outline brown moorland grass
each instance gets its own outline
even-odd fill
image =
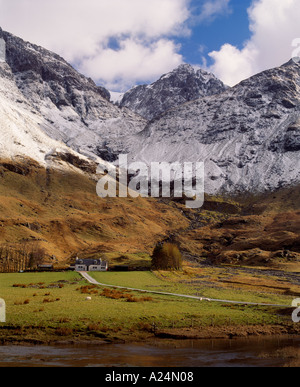
[[[13,168],[12,160],[0,160],[1,185],[0,190],[0,208],[1,218],[0,247],[4,244],[37,243],[48,257],[55,255],[58,263],[69,262],[79,251],[81,257],[99,257],[99,252],[112,256],[116,263],[129,264],[134,261],[138,267],[150,265],[150,257],[157,242],[164,240],[171,234],[179,245],[184,258],[191,256],[195,259],[203,260],[207,259],[215,263],[270,265],[288,261],[298,263],[300,258],[300,243],[299,236],[300,212],[299,187],[288,188],[264,195],[245,195],[238,197],[211,197],[206,195],[206,201],[204,207],[198,210],[187,209],[183,203],[168,200],[120,198],[100,199],[96,193],[96,179],[77,171],[67,173],[56,170],[46,170],[31,160],[15,161],[19,168]],[[286,245],[290,253],[285,256]],[[26,173],[17,173],[23,169]]]
[[[32,162],[23,161],[28,164],[28,172],[25,176],[14,172],[5,168],[0,159],[1,186],[0,191],[0,204],[1,222],[0,245],[9,242],[13,244],[21,241],[39,241],[39,246],[44,249],[49,256],[55,255],[59,262],[63,262],[78,251],[88,255],[92,252],[112,252],[117,251],[121,254],[134,253],[144,251],[150,254],[156,242],[163,236],[167,236],[169,231],[187,227],[188,222],[178,209],[152,199],[113,198],[103,199],[97,197],[95,175],[93,180],[88,176],[81,173],[66,173],[55,170],[46,170]]]

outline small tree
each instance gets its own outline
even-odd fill
[[[165,243],[163,244],[158,244],[155,248],[152,257],[152,268],[156,270],[180,270],[182,267],[182,256],[177,245],[170,243]]]
[[[42,263],[46,255],[46,253],[45,249],[37,245],[38,246],[32,246],[32,248],[28,255],[29,259],[28,265],[30,269],[35,268],[40,264]]]

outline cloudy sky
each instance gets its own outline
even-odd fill
[[[200,66],[214,73],[228,85],[233,85],[260,71],[283,64],[291,58],[296,47],[292,47],[292,43],[296,38],[300,47],[300,0],[84,0],[0,0],[0,27],[33,43],[39,44],[59,54],[74,65],[78,70],[113,91],[124,91],[136,84],[152,82],[165,73],[184,63]]]

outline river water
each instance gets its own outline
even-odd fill
[[[243,367],[266,367],[299,366],[300,358],[299,359],[300,338],[274,338],[268,338],[225,340],[178,341],[171,342],[155,341],[150,345],[134,344],[112,344],[69,346],[0,346],[0,367],[113,367]]]

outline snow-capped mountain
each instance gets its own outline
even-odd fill
[[[152,119],[171,108],[178,106],[184,103],[204,97],[221,93],[227,88],[223,83],[212,74],[201,69],[195,70],[190,64],[183,64],[171,72],[162,76],[160,79],[150,85],[142,85],[134,87],[126,93],[118,104],[122,107],[126,107],[142,116],[148,120]]]
[[[263,72],[248,79],[218,95],[208,96],[172,109],[151,121],[141,133],[117,141],[110,141],[109,146],[117,153],[126,148],[131,160],[143,161],[149,164],[153,161],[181,162],[190,161],[204,161],[206,174],[205,185],[206,192],[213,193],[228,192],[233,193],[272,190],[295,183],[300,182],[300,66],[292,60],[283,66]]]
[[[22,162],[30,159],[36,161],[41,167],[65,170],[74,170],[78,173],[81,168],[74,167],[74,163],[69,163],[65,161],[72,158],[77,161],[77,166],[81,165],[86,167],[91,166],[92,162],[86,157],[72,150],[63,143],[48,136],[41,128],[44,128],[46,124],[42,115],[29,104],[27,100],[15,84],[14,78],[10,68],[6,63],[0,63],[0,128],[1,132],[0,149],[0,156],[1,160],[10,160]]]
[[[300,65],[291,61],[280,67],[260,73],[232,88],[227,88],[212,75],[185,65],[162,77],[152,85],[136,87],[124,95],[122,104],[131,96],[136,113],[125,107],[119,107],[110,102],[109,92],[78,72],[63,59],[57,55],[0,30],[0,40],[5,57],[0,64],[0,92],[1,158],[19,155],[29,157],[44,165],[48,163],[52,153],[71,153],[97,161],[99,156],[113,163],[120,153],[128,153],[129,160],[144,161],[149,164],[153,161],[181,162],[190,161],[204,161],[206,174],[205,189],[207,193],[232,193],[271,190],[300,182]],[[152,119],[148,121],[139,114]]]
[[[110,98],[109,92],[105,89],[96,85],[92,80],[80,74],[62,58],[49,51],[25,41],[7,32],[0,30],[0,38],[6,47],[6,56],[4,64],[9,69],[2,74],[2,78],[10,81],[12,87],[16,87],[22,96],[22,100],[26,102],[27,110],[32,111],[42,118],[39,123],[40,129],[51,138],[62,142],[76,151],[93,159],[97,156],[101,156],[105,139],[138,132],[144,128],[146,121],[139,116],[125,108],[121,109],[109,102]],[[7,79],[7,73],[11,74]],[[106,156],[106,148],[103,152]]]

